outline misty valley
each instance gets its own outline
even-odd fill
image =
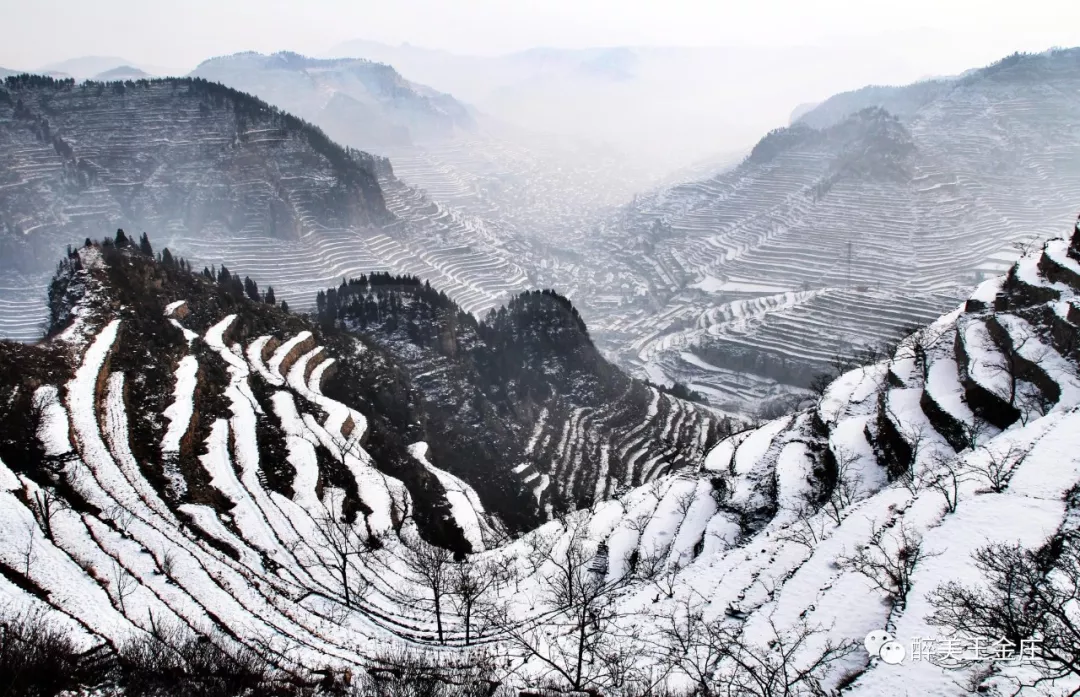
[[[0,696],[730,697],[1080,694],[1080,47],[1010,53],[986,65],[889,85],[874,82],[882,67],[855,50],[690,47],[540,48],[489,56],[354,39],[312,55],[284,50],[208,55],[186,73],[101,55],[0,71]]]

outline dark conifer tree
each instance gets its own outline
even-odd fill
[[[246,294],[252,301],[259,301],[261,300],[258,289],[257,284],[248,277],[246,275],[243,281],[243,287]]]
[[[265,295],[265,302],[270,305],[276,305],[276,300],[275,295],[272,286],[268,286]]]
[[[210,269],[206,267],[205,266],[201,274],[205,277],[213,281],[214,277]]]
[[[166,267],[171,268],[175,267],[175,261],[170,251],[169,251],[167,247],[162,249],[161,260],[162,265]]]
[[[141,253],[149,257],[153,258],[153,249],[146,233],[144,231],[140,237],[139,246]]]
[[[286,313],[290,312],[289,311],[289,307],[287,301],[283,301],[280,305],[281,310]]]
[[[117,229],[115,237],[115,245],[118,247],[124,247],[128,245],[129,241],[123,229]]]

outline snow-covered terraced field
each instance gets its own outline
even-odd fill
[[[798,362],[807,373],[845,346],[871,343],[883,330],[925,322],[959,300],[983,278],[1003,273],[1020,253],[1016,245],[1047,238],[1075,215],[1075,191],[1080,188],[1079,49],[1023,58],[1019,64],[957,82],[896,122],[877,111],[837,120],[820,132],[799,123],[778,136],[769,136],[741,166],[712,178],[671,188],[640,198],[599,228],[586,255],[607,259],[600,274],[593,267],[565,265],[539,272],[539,282],[563,288],[579,305],[605,348],[624,365],[661,367],[669,378],[708,387],[719,401],[760,398],[776,387],[770,379],[747,389],[717,383],[672,355],[696,346],[722,368],[739,371],[746,352]],[[748,298],[757,301],[748,323],[716,322],[713,316]],[[774,372],[757,371],[758,377],[778,377]]]
[[[954,668],[912,658],[896,666],[866,653],[861,641],[871,630],[886,630],[907,646],[943,631],[930,623],[932,591],[945,581],[980,582],[971,553],[995,540],[1034,549],[1075,526],[1080,447],[1080,224],[1072,240],[1058,239],[1022,258],[1005,277],[986,282],[960,307],[907,338],[890,358],[840,376],[813,407],[724,440],[695,466],[659,474],[654,457],[634,462],[645,485],[608,491],[595,504],[506,543],[469,485],[428,461],[427,443],[411,442],[407,453],[446,490],[448,515],[477,552],[465,562],[515,570],[513,578],[492,592],[504,619],[484,626],[480,642],[509,661],[502,679],[517,686],[559,677],[515,638],[536,623],[555,622],[546,588],[559,573],[563,550],[581,548],[590,574],[612,585],[587,628],[592,653],[614,635],[639,669],[670,659],[671,621],[711,622],[762,656],[774,655],[776,638],[809,625],[813,639],[791,656],[794,666],[813,659],[825,640],[852,647],[818,673],[824,690],[846,684],[847,695],[964,695],[967,688],[1031,676],[1030,669],[1002,663],[988,674],[980,661]],[[81,646],[121,641],[165,621],[199,630],[225,629],[217,640],[249,645],[288,669],[366,666],[381,646],[393,641],[445,654],[466,651],[463,616],[449,604],[436,617],[427,587],[406,562],[410,546],[422,549],[406,483],[378,469],[367,436],[380,413],[351,408],[323,393],[336,360],[308,331],[264,333],[242,303],[214,316],[215,303],[189,307],[184,297],[168,298],[165,318],[186,330],[171,346],[180,350],[165,402],[169,425],[153,448],[194,451],[177,487],[135,455],[143,419],[130,412],[131,384],[146,381],[145,366],[129,362],[143,353],[140,309],[113,304],[98,248],[79,251],[81,299],[66,330],[42,346],[3,345],[14,361],[38,356],[29,369],[63,377],[24,383],[14,374],[15,400],[31,384],[36,416],[25,442],[5,441],[0,475],[0,598],[14,608],[36,608],[70,628]],[[890,596],[874,585],[868,567],[844,560],[874,542],[894,551],[905,540],[921,549],[902,594]],[[573,476],[575,442],[604,416],[579,408],[563,419],[541,414],[529,439],[530,452],[553,440],[566,456],[551,477]],[[335,564],[333,529],[365,540],[378,535],[381,547],[346,559],[344,575]],[[687,411],[655,391],[651,415],[671,434],[690,427]],[[708,666],[713,684],[722,686],[739,668],[723,657]],[[598,686],[610,687],[609,664],[596,660],[585,669]],[[45,518],[34,504],[46,490],[66,500]],[[1077,688],[1076,676],[1033,688],[1030,695]],[[675,688],[694,684],[686,662],[667,676]],[[1005,478],[989,478],[987,462],[1010,453]],[[5,429],[24,434],[25,414],[7,411]],[[342,514],[350,489],[361,503],[352,522]],[[19,447],[40,448],[46,460],[26,460]],[[554,479],[519,469],[541,489]],[[939,486],[949,472],[960,475],[954,488]],[[270,457],[264,446],[280,437],[279,455]],[[634,451],[633,437],[609,446]]]

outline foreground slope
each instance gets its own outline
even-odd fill
[[[920,659],[890,665],[858,647],[870,630],[887,630],[907,645],[944,631],[928,624],[931,594],[943,581],[980,582],[971,552],[990,541],[1062,549],[1074,544],[1078,482],[1080,225],[1071,240],[1054,239],[978,289],[964,305],[905,339],[892,357],[839,376],[814,407],[725,439],[697,467],[684,468],[546,525],[520,539],[472,556],[460,568],[512,570],[489,588],[497,612],[471,624],[472,637],[502,659],[499,680],[511,685],[562,684],[628,693],[656,680],[687,689],[700,678],[714,691],[746,679],[738,658],[783,663],[793,677],[784,694],[812,694],[840,686],[857,695],[963,695],[969,684],[1007,688],[1009,678],[1032,677],[1029,667],[975,660],[954,667]],[[209,282],[186,275],[192,300],[110,295],[116,279],[169,277],[169,272],[104,248],[82,249],[66,292],[91,301],[72,305],[70,326],[41,347],[3,344],[7,362],[18,363],[3,417],[0,591],[13,607],[42,607],[86,647],[148,631],[156,620],[227,631],[213,640],[254,646],[285,668],[366,665],[388,639],[464,657],[471,627],[460,604],[442,604],[408,560],[418,547],[423,487],[397,477],[421,467],[441,483],[450,509],[442,519],[481,542],[490,534],[468,488],[427,462],[429,449],[417,442],[386,472],[396,447],[379,424],[390,404],[386,372],[369,363],[372,386],[355,394],[384,400],[366,412],[327,396],[332,362],[275,309],[243,310]],[[328,519],[377,544],[335,574]],[[569,615],[554,588],[567,575],[604,591]],[[162,321],[175,328],[163,375],[141,334]],[[874,576],[878,556],[909,561],[899,588]],[[1079,684],[1065,677],[1026,694],[1052,694]],[[676,648],[685,626],[694,629],[692,653]],[[803,670],[830,646],[831,653],[808,678]],[[348,350],[333,355],[348,380]],[[162,399],[166,409],[140,408],[141,400]],[[65,503],[43,514],[45,495]],[[352,351],[372,361],[379,348]],[[1077,624],[1076,607],[1060,608]],[[264,439],[268,426],[285,437]]]
[[[1021,258],[1005,276],[985,281],[961,307],[909,336],[889,359],[854,370],[835,379],[815,407],[726,440],[710,453],[697,477],[673,476],[604,504],[550,534],[572,536],[584,528],[595,544],[604,543],[609,580],[657,554],[666,561],[657,580],[622,595],[623,631],[642,627],[639,612],[650,617],[656,637],[696,616],[724,628],[732,643],[747,647],[763,663],[775,659],[777,638],[790,642],[805,626],[818,627],[794,653],[789,668],[808,667],[826,643],[855,645],[835,661],[822,684],[826,690],[846,684],[846,695],[961,695],[973,691],[1014,695],[1019,681],[1039,678],[1032,662],[994,660],[987,651],[973,659],[939,653],[973,645],[975,638],[934,623],[934,593],[943,583],[986,584],[986,569],[977,567],[972,554],[993,542],[1041,551],[1043,572],[1069,599],[1070,579],[1080,578],[1075,552],[1080,484],[1080,222],[1071,239],[1055,239]],[[868,655],[861,643],[874,630],[887,631],[905,646],[909,658],[897,666]],[[1064,694],[1080,685],[1080,673],[1067,668],[1062,675],[1019,694]],[[730,661],[717,659],[714,668],[718,688],[742,674]],[[1069,638],[1017,632],[1009,655],[1020,656],[1020,638],[1069,643]],[[1053,610],[1080,627],[1080,607],[1066,599]],[[694,675],[683,662],[681,679],[692,684]],[[980,636],[984,648],[1002,636]],[[808,684],[794,694],[811,694]]]

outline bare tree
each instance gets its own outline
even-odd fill
[[[635,578],[647,581],[663,596],[670,599],[674,597],[678,584],[678,573],[688,565],[680,558],[671,559],[674,539],[669,538],[643,554],[638,553],[631,572]]]
[[[832,670],[835,662],[857,649],[853,640],[836,641],[826,636],[824,628],[812,626],[804,620],[790,628],[782,629],[769,617],[769,637],[763,645],[752,642],[745,636],[741,624],[725,622],[719,619],[705,620],[702,607],[687,599],[673,611],[656,618],[660,626],[657,656],[661,663],[689,679],[702,697],[729,695],[733,697],[777,697],[783,695],[825,695],[822,683]]]
[[[51,488],[39,488],[30,498],[31,511],[48,540],[55,542],[53,527],[53,520],[56,513],[67,507],[67,503]]]
[[[35,552],[36,538],[38,530],[38,525],[35,520],[26,520],[25,527],[26,537],[22,549],[22,555],[24,564],[24,568],[23,572],[25,577],[29,578],[30,569],[36,556]]]
[[[528,659],[534,659],[545,667],[547,676],[560,680],[569,688],[578,691],[612,685],[619,678],[611,671],[621,665],[616,656],[625,655],[628,645],[635,642],[633,636],[618,633],[618,621],[622,616],[613,598],[633,581],[627,564],[619,564],[620,573],[609,575],[606,547],[602,544],[593,552],[586,538],[587,520],[578,519],[568,521],[564,534],[542,538],[546,557],[537,574],[540,614],[531,621],[521,622],[507,618],[513,615],[507,608],[495,615],[500,633]]]
[[[824,539],[828,523],[825,517],[816,515],[819,509],[813,503],[806,501],[798,506],[794,511],[797,519],[779,532],[778,538],[783,541],[792,542],[803,546],[812,551],[817,548],[818,544]]]
[[[925,423],[912,423],[902,420],[890,405],[886,405],[886,414],[909,449],[909,460],[905,465],[904,471],[899,473],[898,479],[901,483],[913,496],[918,494],[923,485],[923,480],[918,471],[919,457],[930,438],[930,433]]]
[[[443,607],[444,599],[452,591],[454,583],[453,553],[446,549],[429,544],[417,537],[410,539],[403,539],[404,553],[402,558],[406,567],[417,584],[423,586],[431,595],[430,600],[436,621],[438,641],[444,644]]]
[[[494,560],[475,561],[466,560],[454,565],[450,575],[450,583],[449,594],[455,605],[458,614],[464,622],[466,647],[471,644],[475,622],[490,616],[489,608],[491,601],[491,594],[510,582],[514,568],[509,559],[504,564]]]
[[[136,589],[138,585],[137,579],[130,574],[117,560],[113,560],[111,570],[111,574],[110,585],[116,597],[120,609],[123,614],[127,615],[126,604],[126,600]]]
[[[1016,544],[993,544],[975,552],[974,561],[985,582],[976,587],[969,587],[953,581],[938,587],[928,596],[936,611],[927,621],[932,625],[946,628],[970,639],[978,639],[1004,647],[1005,656],[1034,667],[1038,675],[1037,679],[1017,681],[1017,695],[1029,687],[1044,685],[1053,686],[1062,679],[1074,687],[1080,675],[1080,541],[1075,533],[1059,533],[1042,548],[1032,552]],[[1074,688],[1070,695],[1080,694]]]
[[[869,543],[857,548],[854,554],[841,556],[838,560],[840,566],[860,573],[868,579],[890,599],[894,606],[903,607],[913,584],[912,575],[918,564],[925,559],[939,555],[923,550],[921,536],[911,530],[902,521],[891,530],[873,525]]]
[[[162,574],[170,581],[175,581],[176,554],[173,549],[163,548],[158,563],[159,568]]]
[[[836,481],[823,507],[827,515],[838,525],[842,522],[844,511],[853,504],[861,489],[862,482],[860,472],[856,467],[859,459],[858,455],[843,446],[838,446],[832,450],[836,468]]]
[[[962,444],[973,450],[979,446],[984,436],[988,435],[993,431],[993,427],[982,417],[975,413],[971,422],[962,422],[960,425]]]
[[[987,326],[987,336],[982,348],[988,357],[979,361],[979,365],[990,374],[1002,377],[1006,382],[1006,395],[1000,395],[1011,407],[1016,407],[1024,373],[1028,366],[1041,364],[1047,354],[1047,348],[1034,346],[1039,343],[1037,336],[1029,330],[1017,328],[1005,334],[1002,341],[996,342],[993,337],[989,326]],[[1031,349],[1024,351],[1029,344],[1033,345]],[[1030,354],[1025,358],[1024,353]]]
[[[128,536],[128,531],[134,519],[134,515],[130,510],[119,504],[115,504],[109,508],[106,512],[107,517],[113,524],[122,536]]]
[[[1017,389],[1016,404],[1019,410],[1021,422],[1025,425],[1034,419],[1047,415],[1056,402],[1035,384],[1026,381],[1020,383]]]
[[[1007,487],[1016,469],[1027,455],[1027,451],[1011,443],[1004,450],[994,447],[989,444],[979,449],[986,457],[976,455],[968,458],[968,466],[974,475],[987,483],[990,491],[996,493],[1002,493]]]
[[[362,533],[356,521],[350,521],[342,510],[344,504],[331,501],[329,505],[324,502],[322,512],[313,518],[319,534],[309,543],[319,552],[315,555],[321,564],[339,578],[346,607],[352,608],[354,593],[362,595],[367,586],[366,577],[361,573],[351,575],[350,571],[358,559],[371,556],[382,547],[381,539],[367,532]]]
[[[942,453],[935,453],[933,457],[933,469],[928,473],[927,482],[928,486],[942,495],[945,500],[947,513],[952,513],[956,511],[959,501],[961,485],[970,478],[970,472],[963,461],[956,456]]]

